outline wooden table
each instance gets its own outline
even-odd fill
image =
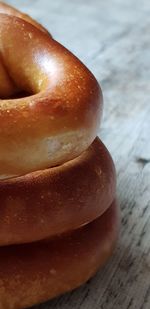
[[[46,26],[55,38],[71,50],[90,68],[102,85],[104,95],[105,107],[103,121],[99,134],[102,139],[109,149],[115,161],[118,177],[118,196],[122,213],[122,224],[118,248],[109,262],[95,277],[82,287],[73,292],[42,305],[35,307],[38,309],[150,309],[150,0],[141,1],[135,0],[69,0],[13,0],[8,2],[30,14]]]

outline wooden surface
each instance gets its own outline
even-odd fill
[[[55,38],[75,53],[93,72],[101,83],[104,95],[105,107],[103,120],[100,132],[100,136],[110,150],[115,161],[118,178],[118,196],[122,213],[122,224],[118,248],[109,262],[97,275],[84,286],[73,292],[42,305],[36,307],[36,309],[142,309],[150,309],[150,16],[150,0],[140,0],[78,0],[74,1],[64,0],[13,0],[5,2],[12,4],[33,16],[46,26]]]

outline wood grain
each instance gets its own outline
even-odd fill
[[[149,32],[150,26],[150,4],[149,0],[140,1],[136,0],[78,0],[74,1],[64,0],[49,1],[45,0],[12,0],[7,2],[30,14],[49,29],[53,36],[76,54],[93,72],[101,83],[104,95],[105,107],[103,122],[99,134],[111,153],[115,161],[118,179],[118,197],[121,207],[122,223],[118,248],[109,262],[96,276],[80,289],[42,305],[38,305],[35,309],[110,309],[150,309],[150,303],[150,143],[149,139],[150,133],[150,40]]]

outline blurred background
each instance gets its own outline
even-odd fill
[[[130,309],[150,309],[150,303],[150,138],[150,17],[150,0],[76,0],[72,1],[66,0],[10,0],[5,2],[14,6],[30,15],[44,25],[51,33],[53,37],[64,45],[79,57],[95,75],[102,87],[104,98],[104,113],[99,135],[110,151],[114,159],[116,165],[118,184],[118,198],[121,209],[122,223],[118,247],[114,255],[105,268],[83,287],[71,293],[37,308],[44,309],[52,308],[63,309]]]

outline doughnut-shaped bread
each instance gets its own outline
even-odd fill
[[[102,96],[100,88],[96,80],[90,71],[71,53],[46,33],[24,20],[14,16],[0,14],[0,47],[1,59],[0,71],[5,70],[0,85],[0,96],[4,99],[0,101],[0,178],[3,179],[25,174],[37,170],[59,165],[78,156],[89,146],[96,136],[101,114],[102,106]],[[22,98],[11,99],[12,89],[9,90],[9,84],[5,83],[7,78],[12,82],[13,88],[16,87],[16,91],[23,91],[29,95]]]
[[[118,224],[119,220],[118,215],[118,211],[115,201],[110,208],[98,219],[76,231],[54,239],[30,244],[4,247],[0,248],[0,308],[14,309],[24,308],[43,301],[47,300],[65,292],[72,290],[85,282],[96,272],[99,267],[103,265],[111,254],[116,243],[118,232]]]
[[[92,221],[106,211],[111,204],[114,198],[116,189],[116,180],[114,164],[108,151],[99,139],[97,138],[89,148],[77,158],[60,166],[41,171],[28,174],[28,175],[3,181],[0,181],[0,245],[14,244],[34,241],[42,239],[79,228],[80,226]]]
[[[24,308],[49,299],[78,287],[92,276],[106,261],[111,254],[117,239],[119,222],[118,209],[116,201],[116,180],[115,169],[111,156],[101,141],[96,137],[102,111],[102,95],[101,90],[94,76],[76,57],[51,37],[47,31],[28,16],[7,5],[0,3],[0,150],[0,309],[15,309]]]

